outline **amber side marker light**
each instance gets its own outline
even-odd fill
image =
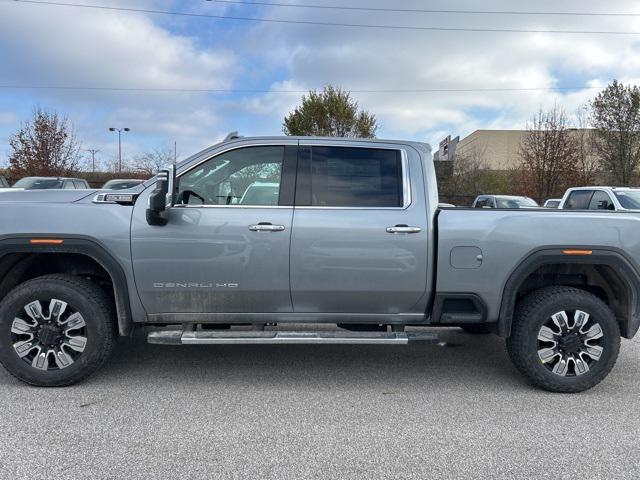
[[[59,245],[63,244],[64,240],[62,239],[30,239],[29,243],[32,245]]]
[[[591,250],[563,250],[562,253],[566,255],[590,255],[594,252]]]

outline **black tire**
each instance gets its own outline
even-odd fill
[[[54,387],[67,386],[81,381],[101,367],[111,354],[115,343],[116,334],[113,303],[101,288],[88,280],[70,275],[55,274],[35,278],[20,285],[10,292],[0,303],[0,362],[9,373],[28,384],[45,387]],[[48,353],[44,361],[50,369],[38,369],[19,356],[14,347],[17,338],[11,329],[15,318],[24,314],[24,307],[36,299],[42,303],[54,298],[67,303],[67,311],[80,313],[85,324],[81,331],[87,342],[80,353],[67,349],[76,356],[70,365],[60,368],[56,367],[55,354],[51,360]],[[59,342],[64,341],[64,334],[59,334]]]
[[[487,324],[468,324],[470,325],[465,325],[461,326],[461,328],[465,333],[474,334],[488,334],[492,332]]]
[[[537,290],[525,297],[517,306],[513,322],[511,335],[507,340],[507,347],[510,357],[518,370],[537,386],[549,391],[570,393],[579,392],[589,389],[601,382],[609,374],[617,359],[620,346],[620,329],[613,312],[604,302],[591,293],[576,288],[556,286]],[[584,357],[589,363],[587,372],[578,374],[578,367],[575,361],[567,363],[568,369],[573,368],[573,376],[569,370],[564,377],[553,371],[548,363],[542,361],[538,351],[541,345],[538,337],[542,327],[548,323],[557,312],[574,312],[574,327],[576,318],[575,309],[590,314],[588,322],[598,322],[603,335],[598,340],[601,351],[599,359],[594,361],[590,356]],[[561,360],[565,350],[561,349],[555,358],[556,363]]]

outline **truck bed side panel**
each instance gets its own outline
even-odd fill
[[[640,215],[614,212],[599,213],[550,210],[514,210],[444,209],[438,215],[438,230],[437,293],[458,292],[477,294],[487,306],[487,321],[494,321],[498,319],[505,284],[512,272],[533,252],[544,248],[595,247],[622,251],[637,271],[640,258]]]

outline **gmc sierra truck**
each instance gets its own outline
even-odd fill
[[[82,380],[102,365],[111,353],[117,336],[128,336],[136,326],[147,326],[148,341],[157,344],[404,344],[415,341],[434,341],[436,329],[419,327],[456,326],[473,333],[492,332],[506,339],[508,353],[519,370],[535,385],[556,392],[578,392],[596,385],[610,372],[618,356],[621,337],[632,338],[640,326],[640,217],[631,213],[529,209],[499,209],[440,208],[433,162],[428,145],[414,142],[296,137],[243,138],[231,134],[225,141],[195,155],[134,188],[117,192],[76,190],[3,192],[0,196],[0,363],[17,378],[37,386],[64,386]]]

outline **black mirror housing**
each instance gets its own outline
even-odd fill
[[[160,170],[157,175],[156,187],[149,197],[149,203],[146,212],[147,223],[150,225],[162,226],[167,224],[168,220],[168,209],[172,207],[174,202],[175,169],[173,166],[165,170]]]

